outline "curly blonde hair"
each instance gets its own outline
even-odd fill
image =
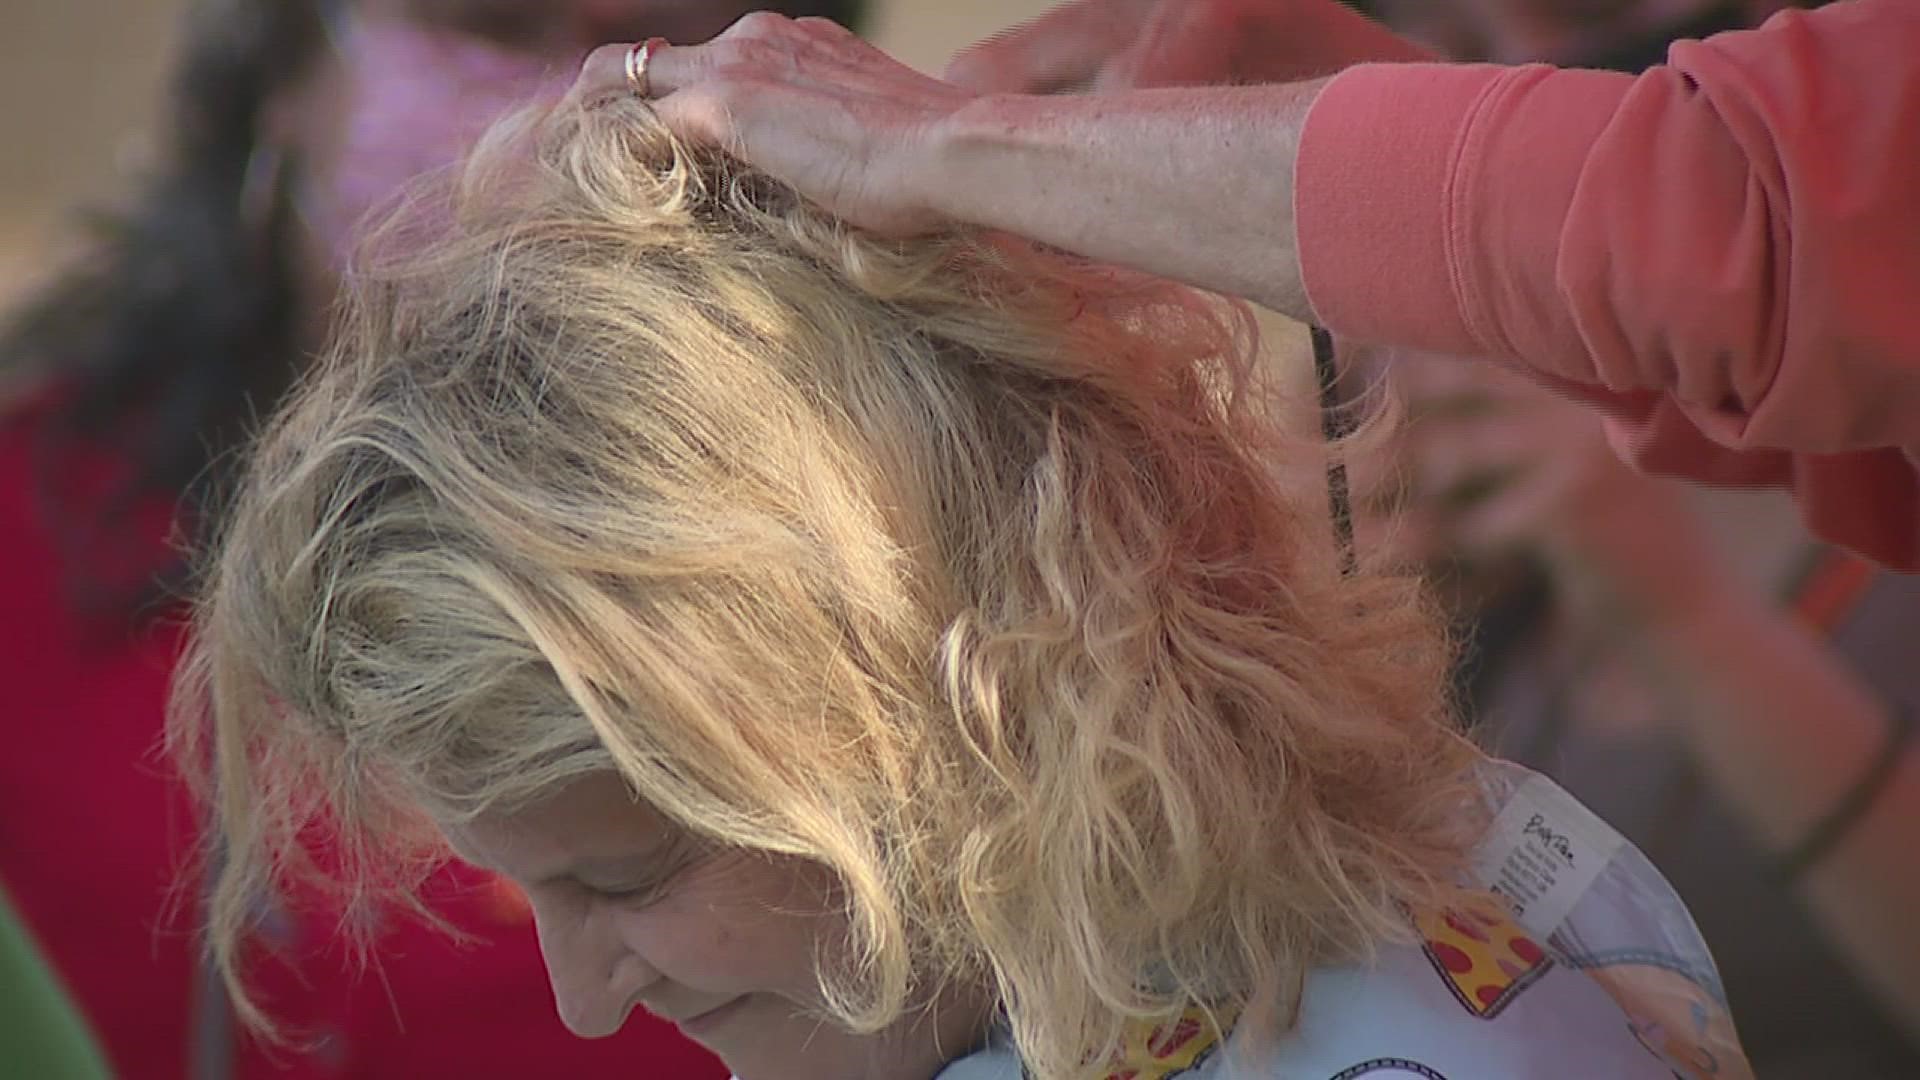
[[[173,722],[177,752],[209,783],[225,851],[211,914],[214,952],[250,1019],[241,953],[261,893],[310,876],[345,884],[353,897],[409,887],[442,851],[431,824],[524,806],[572,778],[611,769],[669,819],[719,844],[817,861],[842,882],[852,946],[820,972],[833,1017],[854,1030],[878,1030],[941,984],[992,986],[1036,1077],[1070,1077],[1106,1051],[1127,1022],[1202,1006],[1287,1022],[1309,966],[1359,957],[1402,926],[1404,907],[1447,902],[1476,827],[1475,751],[1451,726],[1442,686],[1449,651],[1418,582],[1381,568],[1342,575],[1319,483],[1326,448],[1277,422],[1246,308],[971,232],[900,242],[850,230],[738,162],[678,143],[640,102],[621,101],[516,117],[494,133],[462,171],[370,250],[407,252],[360,270],[330,353],[263,434],[210,566]]]

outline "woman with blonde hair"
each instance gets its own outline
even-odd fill
[[[372,240],[331,351],[262,437],[211,565],[175,717],[176,750],[208,783],[227,848],[213,910],[215,950],[244,1003],[241,962],[256,897],[295,881],[333,883],[351,905],[400,896],[450,853],[514,879],[530,899],[560,1014],[579,1035],[610,1034],[638,1007],[676,1022],[747,1080],[1233,1076],[1536,1076],[1577,1059],[1591,1076],[1668,1077],[1678,1053],[1738,1054],[1711,1005],[1712,969],[1681,911],[1629,849],[1547,786],[1499,772],[1454,731],[1441,687],[1448,651],[1417,582],[1377,567],[1343,572],[1318,479],[1325,448],[1283,433],[1244,308],[972,233],[898,243],[847,229],[758,172],[672,139],[645,104],[630,98],[528,113],[493,133],[458,177]],[[1630,933],[1701,1030],[1680,1031],[1632,978],[1582,972],[1562,947]],[[1500,886],[1515,917],[1491,904],[1479,883]]]

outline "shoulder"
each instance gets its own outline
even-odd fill
[[[1673,1072],[1642,1043],[1628,1017],[1601,985],[1585,973],[1558,963],[1516,929],[1454,920],[1422,921],[1422,944],[1384,947],[1372,964],[1321,969],[1309,977],[1296,1026],[1276,1040],[1260,1040],[1245,1031],[1236,1032],[1224,1047],[1213,1048],[1206,1039],[1147,1038],[1147,1057],[1122,1064],[1112,1076],[1144,1080],[1526,1080],[1564,1073],[1569,1062],[1580,1061],[1582,1074],[1621,1080],[1672,1080]],[[1006,1046],[993,1045],[949,1065],[937,1080],[1024,1080],[1017,1056]]]
[[[934,1080],[1024,1080],[1024,1070],[1016,1054],[1008,1047],[996,1043],[947,1065]]]
[[[1414,1080],[1521,1080],[1563,1072],[1570,1061],[1581,1061],[1583,1074],[1635,1080],[1671,1080],[1672,1073],[1642,1044],[1627,1016],[1603,988],[1585,973],[1558,964],[1520,933],[1473,926],[1467,932],[1416,945],[1387,947],[1371,965],[1323,969],[1309,978],[1297,1026],[1263,1052],[1241,1037],[1200,1080]]]

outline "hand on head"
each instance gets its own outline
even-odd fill
[[[895,234],[928,233],[946,222],[925,194],[941,165],[939,133],[945,123],[982,95],[1289,81],[1320,75],[1366,60],[1423,60],[1424,51],[1332,0],[1079,0],[962,51],[941,80],[916,72],[828,20],[751,14],[705,45],[658,45],[649,51],[646,91],[664,122],[682,138],[720,146],[798,189],[837,216],[869,229]],[[609,44],[588,58],[574,93],[582,99],[633,91],[626,71],[632,46]]]
[[[910,69],[831,21],[758,13],[745,17],[706,45],[656,46],[648,51],[644,86],[660,118],[675,133],[693,142],[719,146],[794,186],[834,215],[866,228],[893,234],[924,233],[943,222],[915,199],[912,172],[932,166],[924,151],[928,131],[977,95]],[[628,72],[632,45],[608,45],[589,55],[573,94],[582,101],[636,91]]]
[[[1374,541],[1395,543],[1408,558],[1485,558],[1528,551],[1560,570],[1592,576],[1617,595],[1673,592],[1668,583],[1703,580],[1713,575],[1714,550],[1692,512],[1670,482],[1639,474],[1621,462],[1608,444],[1601,420],[1587,409],[1515,372],[1487,363],[1440,357],[1404,357],[1394,365],[1392,380],[1411,413],[1395,458],[1398,475],[1397,515]]]
[[[1515,548],[1551,546],[1569,525],[1568,509],[1584,500],[1603,498],[1615,485],[1635,482],[1607,447],[1598,418],[1520,376],[1485,363],[1435,357],[1407,357],[1394,366],[1393,381],[1412,413],[1399,459],[1406,474],[1407,513],[1414,531],[1430,546],[1473,558]]]

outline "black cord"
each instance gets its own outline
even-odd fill
[[[1323,435],[1332,446],[1353,432],[1354,420],[1341,403],[1338,381],[1339,376],[1335,346],[1330,332],[1317,326],[1310,328],[1316,378],[1319,388]],[[1357,570],[1353,519],[1346,465],[1335,445],[1330,455],[1327,471],[1329,507],[1343,573],[1352,574]]]

